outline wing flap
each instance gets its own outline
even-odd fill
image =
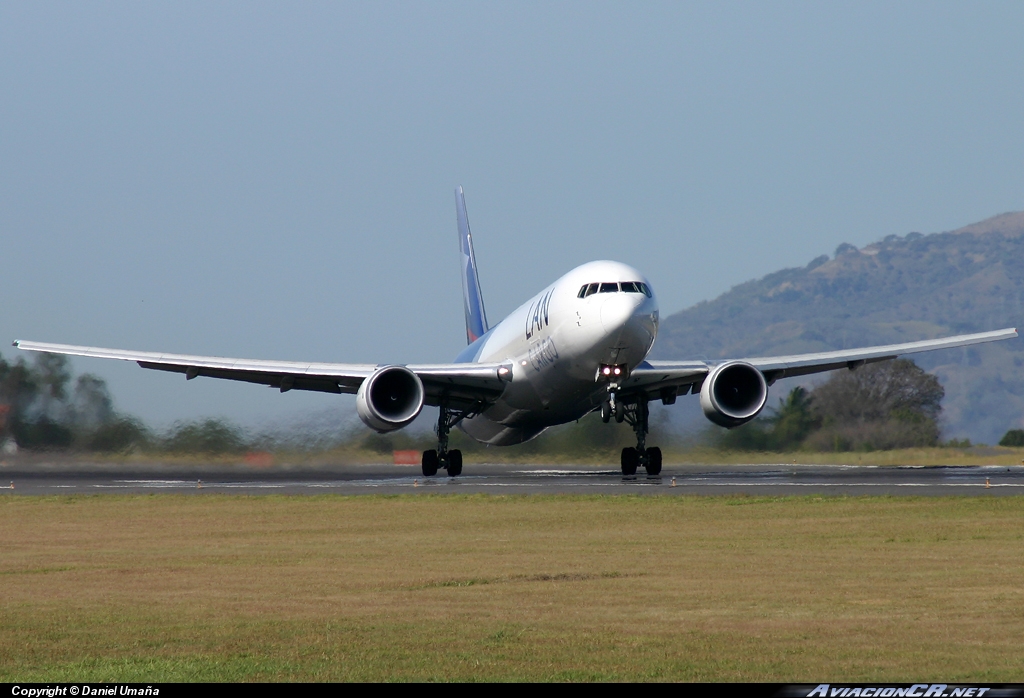
[[[230,369],[138,361],[139,365],[144,368],[185,374],[188,379],[201,376],[253,383],[279,388],[283,392],[294,389],[299,390],[335,393],[356,393],[362,379],[355,380],[348,378],[328,377],[267,371],[253,371],[236,368]]]

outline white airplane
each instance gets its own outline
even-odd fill
[[[451,363],[395,365],[287,362],[181,355],[22,341],[13,344],[23,350],[133,361],[145,368],[184,373],[187,380],[202,376],[251,382],[278,388],[355,394],[358,415],[366,425],[382,434],[405,427],[417,417],[425,404],[439,407],[437,448],[422,453],[422,473],[431,477],[444,468],[450,477],[462,474],[462,453],[448,448],[450,428],[456,426],[478,442],[502,446],[526,442],[549,427],[572,421],[598,409],[604,421],[628,422],[636,433],[637,446],[621,449],[622,474],[634,475],[640,466],[650,475],[661,473],[661,449],[646,446],[650,400],[673,405],[678,395],[697,394],[707,419],[729,429],[753,420],[766,405],[769,386],[779,379],[863,365],[913,353],[971,345],[1017,337],[1015,328],[901,344],[799,355],[712,361],[646,361],[658,333],[659,311],[651,283],[637,269],[612,261],[594,261],[571,270],[491,328],[486,319],[463,191],[456,188],[456,203],[468,345]]]

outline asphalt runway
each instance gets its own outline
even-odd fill
[[[414,494],[418,493],[573,494],[713,495],[717,494],[780,495],[1024,495],[1024,466],[879,466],[770,464],[746,465],[695,464],[666,466],[661,476],[624,478],[617,469],[582,466],[467,463],[463,475],[451,479],[442,473],[432,478],[423,477],[417,466],[355,465],[302,469],[233,467],[213,468],[145,465],[91,466],[84,464],[71,468],[61,466],[0,468],[0,496],[121,493],[232,494]]]

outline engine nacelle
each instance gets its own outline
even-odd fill
[[[414,372],[403,366],[385,366],[378,369],[362,382],[356,396],[357,413],[362,421],[369,427],[380,433],[385,433],[399,429],[411,423],[419,414],[424,403],[425,394],[422,382]]]
[[[705,416],[714,423],[727,428],[737,427],[749,421],[758,415],[767,403],[768,387],[762,372],[748,363],[733,361],[715,366],[704,380],[700,393],[700,403]]]

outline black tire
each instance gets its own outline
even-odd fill
[[[660,447],[647,448],[647,474],[651,476],[660,474],[662,469],[662,453]]]
[[[422,459],[422,474],[426,477],[431,477],[437,474],[439,461],[437,451],[432,449],[423,452]]]
[[[624,404],[620,401],[616,401],[615,405],[614,414],[616,423],[623,423],[625,416],[625,408]]]
[[[461,475],[462,471],[463,461],[461,450],[456,449],[448,451],[448,461],[447,472],[448,476],[456,476]]]
[[[609,423],[612,415],[612,411],[611,407],[610,402],[606,400],[602,403],[601,408],[601,418],[604,423]]]
[[[636,448],[630,447],[622,448],[621,457],[621,468],[623,476],[632,476],[636,474],[639,460],[639,455]]]

